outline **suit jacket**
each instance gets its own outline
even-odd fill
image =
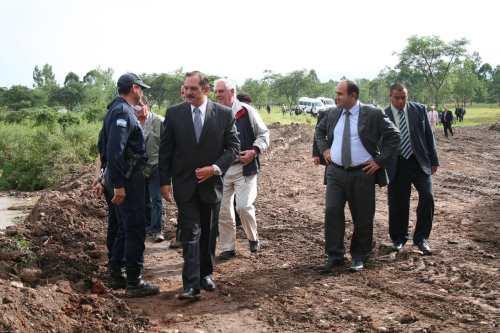
[[[315,138],[313,137],[312,153],[312,157],[319,157],[321,166],[322,165],[324,165],[326,166],[327,164],[324,158],[322,153],[319,151],[317,143]],[[330,109],[326,110],[318,112],[316,125],[318,125],[320,122],[325,116]]]
[[[197,191],[202,201],[209,204],[219,203],[222,196],[222,176],[215,175],[199,184],[195,174],[195,169],[214,164],[220,168],[223,175],[239,154],[240,146],[235,125],[235,120],[231,109],[208,100],[204,122],[199,142],[196,141],[190,103],[182,103],[168,109],[164,121],[164,132],[162,133],[159,152],[159,162],[160,182],[161,186],[172,184],[174,197],[177,203],[189,201]]]
[[[358,121],[358,131],[360,139],[364,147],[377,163],[382,167],[376,174],[376,183],[381,186],[388,185],[388,179],[385,167],[392,157],[397,154],[400,143],[399,131],[397,129],[382,110],[371,105],[360,103],[360,111]],[[342,108],[332,108],[316,127],[315,136],[319,151],[322,152],[331,147],[334,137],[334,129],[342,113]]]
[[[407,105],[408,123],[409,124],[410,140],[415,157],[423,171],[424,172],[429,175],[431,174],[431,167],[439,165],[435,142],[425,106],[421,104],[413,102],[409,102]],[[386,167],[391,182],[396,175],[397,161],[398,156],[394,156]],[[390,106],[385,109],[386,114],[393,123],[395,120]]]

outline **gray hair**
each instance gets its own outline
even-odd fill
[[[224,83],[224,87],[225,85],[226,89],[231,90],[231,89],[234,90],[234,95],[236,98],[236,94],[237,88],[236,90],[236,85],[233,81],[228,79],[229,78],[221,78],[214,81],[214,87],[220,82]]]

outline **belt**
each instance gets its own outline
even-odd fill
[[[332,162],[331,164],[333,167],[341,169],[345,171],[356,171],[361,170],[364,166],[365,168],[365,164],[363,164],[356,166],[349,167],[345,168],[344,167]]]

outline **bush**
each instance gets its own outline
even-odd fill
[[[96,154],[96,144],[99,125],[86,123],[78,125],[68,125],[64,130],[57,124],[42,125],[34,127],[29,123],[13,124],[0,123],[0,174],[0,189],[39,190],[55,184],[66,174],[80,165],[94,161]]]

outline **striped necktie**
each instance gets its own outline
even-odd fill
[[[401,142],[400,143],[401,151],[400,149],[400,154],[403,158],[408,159],[412,154],[412,148],[410,140],[409,130],[407,125],[406,116],[404,110],[400,110],[398,111],[399,117],[399,125]]]

